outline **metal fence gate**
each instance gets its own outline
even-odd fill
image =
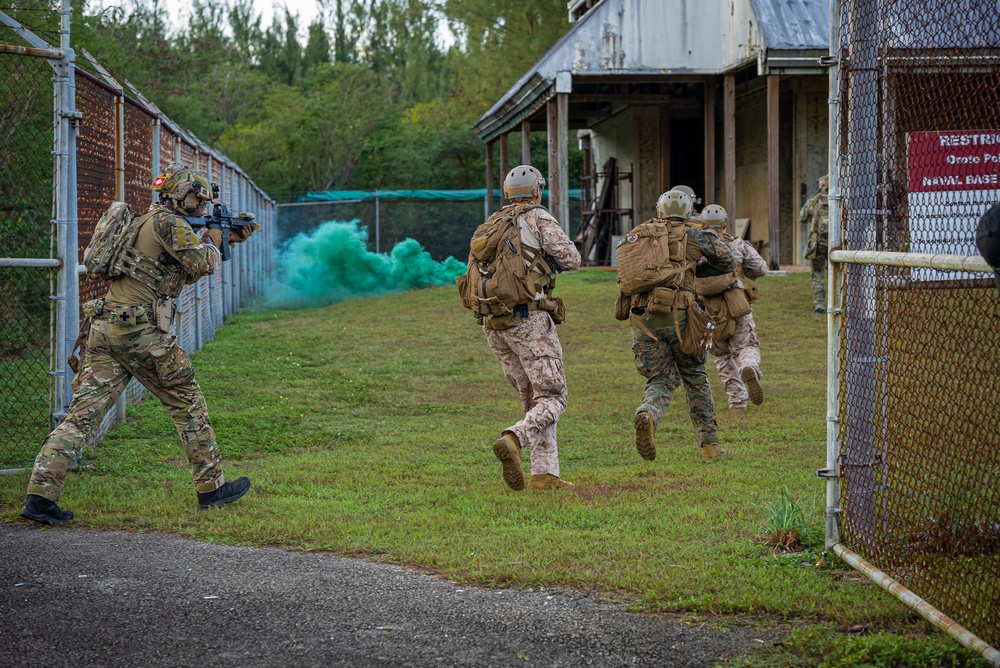
[[[179,300],[179,316],[173,327],[187,353],[197,351],[241,304],[263,290],[272,270],[272,250],[276,241],[275,204],[237,165],[173,123],[128,83],[117,80],[89,58],[78,64],[70,47],[69,0],[63,0],[61,12],[30,10],[12,16],[0,11],[0,469],[22,467],[31,462],[48,430],[64,417],[72,396],[72,373],[66,362],[81,323],[81,302],[103,295],[106,285],[86,279],[79,262],[96,223],[112,200],[125,200],[142,212],[152,203],[151,180],[171,162],[191,164],[221,186],[221,199],[234,211],[254,211],[262,230],[234,249],[233,256],[217,273],[185,287]],[[108,414],[93,440],[99,439],[116,420],[123,419],[126,401],[137,401],[142,395],[142,387],[134,380],[115,409]],[[52,48],[38,34],[59,35],[60,47]]]
[[[989,268],[975,249],[975,230],[981,214],[1000,200],[1000,10],[994,0],[834,0],[831,4],[831,212],[828,464],[819,474],[828,478],[827,546],[908,603],[936,625],[1000,666],[1000,516],[1000,301]]]

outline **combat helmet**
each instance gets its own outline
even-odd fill
[[[829,187],[829,174],[820,177],[817,181],[818,187],[820,191],[828,191]]]
[[[701,198],[696,197],[695,191],[691,187],[684,185],[677,185],[670,189],[675,190],[685,193],[690,199],[693,205],[701,204]]]
[[[686,193],[679,190],[671,190],[662,194],[659,198],[656,204],[656,212],[657,218],[664,219],[672,219],[689,220],[693,209],[691,199]]]
[[[210,184],[207,178],[192,168],[178,163],[174,163],[168,166],[165,172],[155,179],[151,187],[157,194],[158,199],[161,204],[167,204],[172,201],[176,207],[191,215],[195,214],[205,206],[212,198]]]
[[[503,183],[503,193],[505,198],[510,201],[521,199],[531,199],[542,192],[546,182],[540,171],[529,165],[520,165],[510,170]]]
[[[703,209],[700,215],[703,228],[708,229],[720,230],[724,228],[728,218],[727,212],[721,205],[715,204],[710,204]]]

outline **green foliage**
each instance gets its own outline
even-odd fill
[[[74,5],[73,39],[113,73],[132,82],[171,119],[229,155],[269,194],[285,202],[311,190],[335,188],[467,188],[483,186],[483,144],[471,131],[472,124],[569,28],[563,0],[530,0],[526,2],[471,0],[334,0],[302,36],[298,16],[285,9],[265,29],[250,0],[197,0],[179,13],[187,22],[172,26],[158,1],[134,0],[130,3],[88,13],[83,4]],[[446,23],[458,41],[446,47],[442,42],[440,27]],[[578,156],[571,156],[571,180],[578,171]],[[534,151],[544,167],[544,142]]]
[[[780,491],[777,499],[758,506],[765,518],[764,527],[767,545],[791,550],[806,547],[815,547],[821,545],[823,540],[822,529],[818,524],[816,508],[807,510],[793,499],[788,489],[784,487]]]

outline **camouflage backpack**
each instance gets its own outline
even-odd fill
[[[616,249],[616,262],[620,291],[626,296],[640,294],[657,287],[679,288],[690,265],[685,259],[687,238],[684,221],[652,219],[638,225],[620,239]]]
[[[554,274],[542,251],[522,243],[517,218],[531,209],[544,207],[529,203],[519,203],[506,206],[491,216],[476,229],[471,240],[467,273],[456,279],[463,306],[472,310],[478,319],[482,319],[488,329],[505,329],[513,326],[514,307],[533,301],[551,286]]]
[[[110,280],[123,274],[120,262],[124,249],[133,244],[141,223],[145,221],[146,216],[137,216],[131,206],[124,202],[117,201],[112,203],[97,223],[91,241],[84,252],[84,263],[89,278],[100,280]]]

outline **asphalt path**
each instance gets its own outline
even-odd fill
[[[319,554],[219,545],[175,537],[10,523],[0,525],[0,666],[165,666],[169,667],[242,666],[635,666],[702,667],[773,643],[776,632],[731,625],[685,623],[681,620],[635,614],[584,593],[561,590],[485,589],[465,586],[393,565]]]

